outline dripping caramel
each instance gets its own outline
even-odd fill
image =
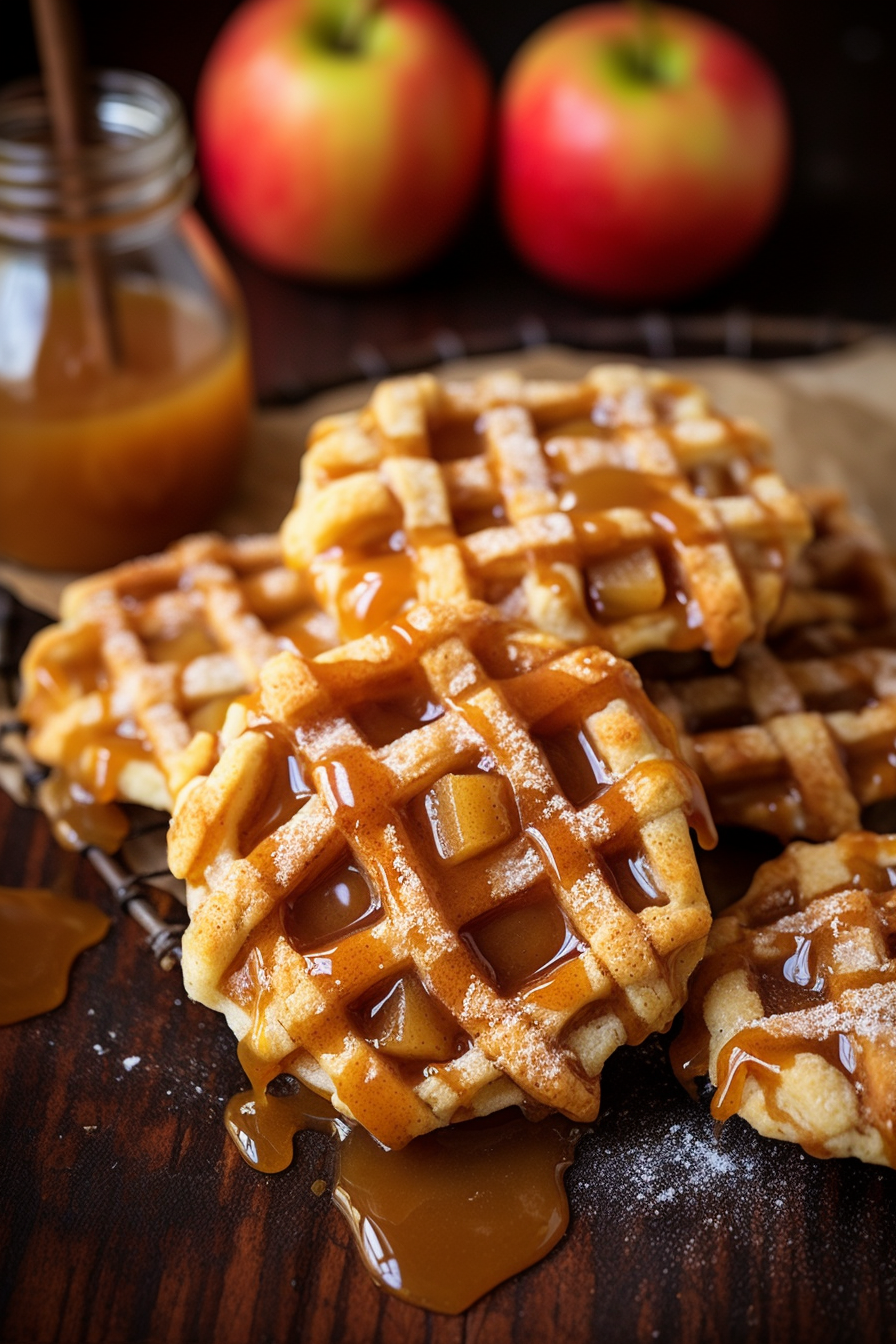
[[[896,932],[896,851],[891,837],[850,834],[818,851],[818,860],[831,853],[831,890],[801,892],[794,867],[810,847],[796,845],[758,871],[752,890],[716,923],[707,956],[693,978],[682,1031],[671,1047],[673,1066],[680,1080],[691,1089],[696,1078],[709,1072],[716,1089],[710,1108],[720,1123],[737,1113],[757,1115],[749,1097],[760,1091],[765,1115],[777,1137],[794,1137],[812,1155],[824,1157],[852,1151],[868,1160],[896,1165],[896,1144],[890,1117],[894,1103],[886,1088],[896,1015],[896,965],[891,958]],[[788,1073],[809,1056],[818,1059],[846,1084],[855,1114],[856,1148],[832,1147],[837,1135],[812,1128],[813,1111],[807,1099],[805,1114],[798,1114],[785,1087]],[[726,984],[742,984],[758,998],[762,1013],[752,1021],[734,1020],[713,1059],[707,1017],[709,994],[722,995]],[[726,1000],[717,997],[713,1011],[717,1031]]]
[[[75,959],[82,951],[102,941],[110,926],[110,920],[94,905],[43,889],[15,889],[0,887],[0,1024],[5,1025],[47,1012],[63,1002],[67,994],[70,970]]]
[[[232,1098],[225,1111],[225,1125],[243,1159],[258,1172],[281,1173],[293,1162],[294,1137],[307,1129],[332,1135],[332,1198],[351,1231],[364,1265],[380,1286],[407,1302],[445,1313],[459,1313],[491,1289],[544,1257],[564,1235],[570,1218],[563,1178],[583,1130],[557,1114],[535,1123],[518,1113],[502,1112],[481,1121],[471,1121],[419,1138],[401,1151],[384,1150],[361,1126],[347,1124],[325,1099],[298,1083],[286,1094],[271,1095],[272,1069],[261,1064],[243,1041],[238,1054],[252,1086]]]
[[[248,730],[228,745],[210,777],[185,794],[172,828],[173,867],[190,881],[193,919],[185,939],[184,970],[193,996],[226,1005],[253,1088],[228,1107],[228,1127],[245,1157],[269,1171],[288,1164],[295,1130],[331,1123],[340,1137],[335,1198],[349,1215],[372,1272],[393,1292],[441,1310],[456,1310],[545,1251],[560,1234],[567,1214],[556,1176],[571,1154],[572,1120],[587,1122],[598,1113],[601,1066],[612,1047],[669,1024],[709,923],[685,827],[688,814],[712,831],[697,779],[674,755],[675,734],[648,702],[632,669],[598,648],[572,650],[471,602],[460,608],[420,604],[360,643],[305,663],[286,653],[267,664]],[[301,1090],[287,1096],[270,1086],[281,1073],[330,1098],[339,1118],[326,1119]],[[233,865],[212,852],[218,829],[243,836]],[[516,1115],[479,1123],[511,1102],[533,1116],[562,1111],[539,1127]],[[311,794],[298,809],[284,760],[295,759]],[[647,907],[666,907],[656,943]],[[511,1157],[491,1149],[506,1129]],[[490,1207],[484,1240],[476,1230]],[[206,862],[217,865],[208,890]],[[209,848],[192,847],[197,830]]]

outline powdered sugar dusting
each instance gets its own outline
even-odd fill
[[[584,1141],[571,1184],[575,1206],[587,1217],[611,1230],[630,1224],[633,1215],[662,1238],[682,1217],[692,1222],[696,1211],[705,1236],[749,1218],[753,1199],[767,1176],[764,1159],[774,1145],[760,1139],[739,1120],[730,1122],[717,1134],[705,1102],[693,1103],[672,1077],[665,1055],[666,1043],[658,1038],[634,1051],[624,1050],[611,1059],[604,1073],[602,1113],[593,1136]],[[614,1077],[625,1078],[627,1095],[620,1095],[614,1086]]]
[[[890,981],[842,992],[838,1003],[827,1001],[806,1009],[758,1018],[739,1026],[738,1030],[762,1029],[772,1036],[784,1038],[792,1037],[799,1042],[824,1042],[838,1033],[849,1033],[865,1041],[891,1043],[896,1032],[896,982]]]
[[[612,1216],[623,1218],[630,1209],[647,1218],[664,1217],[672,1207],[685,1205],[690,1209],[695,1199],[700,1199],[705,1221],[728,1216],[733,1201],[749,1190],[755,1162],[749,1154],[731,1151],[714,1137],[711,1124],[705,1117],[694,1115],[694,1124],[675,1122],[658,1132],[643,1131],[629,1136],[628,1142],[609,1157],[609,1169],[603,1182],[584,1180],[585,1199],[601,1202]],[[595,1141],[600,1145],[599,1129]]]

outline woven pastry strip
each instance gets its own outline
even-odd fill
[[[323,420],[312,430],[294,510],[283,525],[284,554],[291,565],[309,566],[319,599],[339,623],[343,638],[365,633],[415,599],[454,602],[473,595],[570,642],[597,642],[626,658],[651,649],[706,647],[718,663],[729,663],[743,640],[760,635],[779,606],[786,569],[811,532],[804,506],[772,468],[768,443],[754,426],[718,415],[702,389],[666,374],[613,365],[596,367],[579,383],[527,381],[507,371],[469,383],[443,383],[428,375],[382,382],[362,411]]]
[[[814,536],[793,565],[782,605],[769,630],[777,647],[786,649],[789,655],[834,652],[863,644],[896,645],[896,560],[875,525],[852,511],[845,496],[838,491],[807,487],[798,491],[812,518]]]
[[[765,645],[745,645],[731,670],[695,674],[693,668],[667,662],[664,676],[645,680],[649,696],[675,723],[683,754],[704,782],[715,822],[759,828],[786,840],[798,836],[824,841],[858,827],[863,806],[896,796],[896,650],[861,648],[827,657],[785,660]]]
[[[284,653],[264,667],[257,711],[233,710],[226,731],[248,724],[228,745],[208,779],[192,781],[180,796],[169,839],[170,867],[187,881],[192,920],[184,942],[183,974],[191,996],[223,1012],[270,1074],[292,1071],[392,1147],[436,1126],[523,1100],[586,1120],[598,1113],[600,1068],[615,1046],[667,1027],[683,999],[688,974],[699,957],[709,918],[685,820],[697,782],[671,753],[669,727],[648,703],[631,668],[595,647],[571,651],[552,638],[508,625],[480,603],[462,607],[415,606],[401,623],[308,661]]]
[[[216,754],[216,733],[232,700],[254,687],[260,667],[276,651],[294,645],[312,653],[336,641],[330,620],[315,606],[306,580],[282,564],[277,536],[231,539],[204,534],[185,539],[158,556],[138,560],[70,585],[62,595],[61,622],[42,631],[31,643],[22,664],[21,716],[30,726],[28,745],[35,759],[54,768],[53,781],[43,797],[51,812],[65,809],[64,797],[72,792],[103,807],[117,798],[168,810],[185,779],[210,769]]]
[[[820,847],[797,842],[759,870],[747,895],[714,922],[703,963],[696,972],[686,1008],[683,1034],[673,1043],[673,1061],[683,1082],[707,1072],[716,1089],[711,1109],[718,1120],[738,1113],[764,1135],[798,1142],[816,1156],[855,1156],[870,1162],[896,1165],[896,967],[892,958],[896,929],[896,837],[857,832]]]

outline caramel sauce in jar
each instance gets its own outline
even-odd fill
[[[379,1285],[404,1300],[438,1312],[459,1313],[492,1288],[543,1258],[564,1235],[570,1218],[563,1178],[584,1128],[556,1114],[535,1122],[516,1111],[503,1111],[480,1120],[470,1120],[421,1136],[399,1151],[384,1149],[360,1126],[346,1123],[326,1101],[300,1084],[288,1095],[271,1096],[266,1090],[269,1074],[242,1042],[238,1053],[254,1087],[229,1101],[224,1123],[244,1159],[259,1172],[281,1172],[292,1162],[294,1135],[306,1128],[334,1135],[332,1198],[346,1220],[364,1264]]]
[[[156,551],[177,537],[205,525],[224,502],[247,439],[251,398],[247,343],[240,323],[223,336],[216,318],[197,301],[172,289],[117,286],[113,298],[121,351],[119,364],[103,374],[79,359],[81,308],[75,281],[57,279],[49,292],[40,349],[24,396],[19,384],[0,379],[0,552],[36,566],[72,569],[100,569],[133,555]]]
[[[43,889],[15,889],[0,887],[0,1024],[7,1025],[47,1012],[61,1004],[66,997],[71,966],[79,953],[103,940],[110,926],[110,919],[94,905]]]
[[[91,130],[64,171],[59,164],[48,101],[39,81],[23,81],[0,92],[0,529],[0,554],[39,567],[95,570],[160,548],[184,533],[206,526],[227,497],[247,437],[251,396],[245,328],[235,284],[212,240],[189,207],[194,194],[193,147],[183,107],[171,90],[149,76],[109,70],[92,72],[83,80],[84,116]]]

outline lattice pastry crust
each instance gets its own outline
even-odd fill
[[[573,643],[596,642],[627,658],[650,649],[706,647],[718,663],[727,664],[745,638],[760,636],[779,606],[786,569],[811,532],[804,506],[774,471],[767,442],[756,426],[719,415],[701,388],[668,374],[620,365],[598,366],[579,382],[537,382],[503,371],[472,383],[441,382],[429,374],[383,382],[360,412],[323,419],[311,432],[296,503],[283,528],[284,554],[299,569],[309,566],[319,599],[348,638],[367,632],[414,600],[455,601],[473,596]]]
[[[896,960],[896,837],[856,832],[825,845],[791,844],[781,857],[760,868],[748,893],[714,922],[705,959],[694,977],[681,1036],[673,1043],[673,1061],[683,1081],[707,1073],[716,1088],[711,1111],[721,1121],[737,1113],[766,1136],[798,1142],[817,1157],[854,1156],[868,1162],[896,1166]]]
[[[277,536],[230,539],[203,534],[182,540],[160,555],[131,562],[69,585],[61,600],[61,622],[38,633],[23,659],[20,715],[30,726],[28,745],[36,760],[55,768],[41,798],[64,840],[73,797],[82,823],[89,806],[97,833],[122,838],[123,818],[110,805],[117,799],[171,811],[174,797],[187,779],[210,770],[217,753],[217,734],[231,701],[255,687],[260,666],[279,650],[295,646],[311,654],[336,642],[332,622],[314,603],[307,580],[283,565]]]
[[[769,831],[784,841],[798,836],[826,841],[859,826],[861,809],[868,804],[896,797],[896,649],[858,648],[831,656],[786,660],[766,645],[750,644],[743,648],[732,668],[722,672],[667,661],[661,675],[644,677],[649,696],[675,723],[683,754],[703,781],[715,821]]]
[[[551,1108],[584,1120],[597,1115],[601,1065],[616,1046],[668,1026],[684,998],[687,978],[701,953],[709,916],[688,833],[687,813],[703,800],[698,783],[673,754],[670,728],[648,702],[632,669],[599,648],[569,649],[554,638],[507,623],[483,604],[414,606],[399,623],[308,661],[285,653],[265,665],[256,706],[233,709],[224,730],[230,741],[210,776],[188,784],[179,797],[168,844],[171,870],[187,879],[191,921],[183,945],[183,974],[191,996],[223,1013],[270,1078],[291,1071],[393,1148],[432,1128],[518,1102]]]
[[[799,492],[813,522],[813,537],[792,566],[788,586],[780,609],[768,632],[778,647],[786,648],[789,655],[831,652],[861,644],[896,644],[896,560],[878,529],[870,520],[853,512],[845,496],[840,491],[818,488],[803,488]]]

